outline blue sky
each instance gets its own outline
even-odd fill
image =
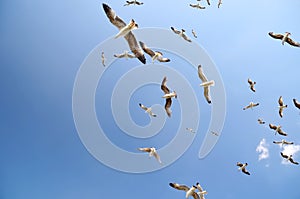
[[[197,32],[199,38],[192,40],[205,49],[215,64],[223,80],[226,93],[226,119],[222,133],[217,144],[210,154],[202,160],[198,159],[198,152],[209,123],[207,117],[201,117],[200,126],[193,143],[183,156],[170,166],[158,171],[142,174],[135,174],[120,172],[103,165],[90,154],[82,143],[75,127],[72,110],[72,92],[77,72],[87,55],[102,42],[116,34],[118,30],[110,24],[101,7],[101,1],[69,1],[5,0],[0,2],[1,83],[1,113],[0,154],[1,158],[0,171],[0,198],[8,199],[27,198],[130,198],[184,198],[184,193],[170,188],[168,182],[175,182],[191,185],[199,181],[208,192],[207,198],[286,198],[295,199],[300,197],[299,184],[299,166],[284,163],[280,155],[281,148],[273,144],[272,140],[280,140],[284,137],[277,135],[266,126],[258,125],[257,118],[261,117],[268,123],[280,124],[289,135],[286,139],[300,146],[300,111],[293,107],[292,98],[300,99],[300,93],[297,85],[300,59],[298,49],[270,38],[268,32],[282,33],[288,31],[292,33],[291,38],[300,42],[300,29],[298,25],[300,1],[290,0],[285,2],[268,0],[264,1],[236,2],[223,0],[223,5],[218,9],[216,0],[211,0],[212,5],[203,10],[192,9],[187,5],[198,1],[154,1],[144,0],[144,6],[123,7],[124,1],[106,1],[126,23],[133,17],[141,27],[156,27],[168,29],[172,26],[186,29],[191,38],[191,28]],[[99,122],[105,126],[108,136],[117,145],[125,149],[134,151],[141,141],[142,145],[153,144],[161,147],[171,139],[180,119],[176,113],[180,112],[178,101],[174,101],[173,108],[174,117],[168,120],[162,132],[149,140],[138,140],[125,135],[116,127],[109,112],[106,118],[101,107],[101,100],[108,100],[110,91],[105,85],[113,82],[116,76],[110,79],[108,75],[114,71],[107,70],[107,74],[99,84],[96,93],[96,109]],[[160,98],[161,91],[154,86],[144,87],[136,92],[131,99],[130,108],[133,120],[140,125],[146,125],[150,120],[141,110],[133,108],[141,97],[148,94],[143,90],[152,89]],[[124,72],[139,63],[135,60],[119,60],[113,64],[121,68],[120,73]],[[209,108],[199,88],[198,100],[202,116],[209,115]],[[264,138],[269,155],[266,159],[259,160],[259,153],[255,150]],[[237,171],[236,161],[248,162],[251,175],[247,176]],[[277,101],[281,95],[288,106],[282,119],[278,116]],[[256,93],[251,92],[247,84],[248,77],[256,81]],[[260,106],[251,110],[242,110],[250,101],[259,102]],[[151,98],[144,103],[162,103],[161,99]],[[179,70],[185,63],[180,59],[174,67]],[[196,76],[190,79],[192,85],[198,85],[199,81]],[[300,151],[294,155],[296,161],[300,161]],[[166,53],[174,60],[177,56]]]

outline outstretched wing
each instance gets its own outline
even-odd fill
[[[206,99],[206,100],[210,105],[211,102],[210,91],[209,87],[204,87],[204,95]]]
[[[281,39],[285,36],[281,34],[276,34],[272,32],[267,33],[270,34],[268,35],[275,39]]]
[[[179,34],[181,32],[173,27],[171,27],[171,29],[174,33]]]
[[[299,110],[300,108],[300,103],[295,99],[293,99],[293,102],[296,108],[297,107]]]
[[[288,158],[288,156],[284,154],[282,152],[280,153],[283,158]]]
[[[146,111],[148,108],[143,105],[144,104],[139,103],[139,105],[142,109]]]
[[[278,129],[276,128],[278,127],[272,124],[269,124],[269,127],[274,130]]]
[[[300,43],[293,41],[292,39],[288,37],[286,40],[286,42],[293,46],[298,47],[300,47]]]
[[[181,190],[187,192],[189,189],[189,187],[185,185],[181,185],[176,183],[169,183],[169,185],[173,188],[178,189],[176,190]]]
[[[206,77],[203,72],[202,67],[200,64],[198,67],[198,75],[202,82],[207,82],[208,81]]]
[[[153,57],[155,54],[152,50],[145,45],[146,44],[141,41],[139,41],[141,47],[144,51],[146,53],[150,56]]]
[[[166,85],[167,77],[164,77],[161,85],[161,91],[162,89],[165,94],[171,93],[170,92],[167,86]]]
[[[171,117],[171,112],[170,108],[172,103],[172,99],[171,98],[167,98],[166,100],[165,107],[166,112],[169,117]]]
[[[138,148],[139,151],[147,152],[150,153],[151,152],[151,148]]]
[[[183,39],[184,39],[189,42],[191,42],[193,41],[189,38],[188,38],[186,34],[182,34]]]

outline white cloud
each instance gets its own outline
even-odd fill
[[[300,145],[285,145],[284,144],[282,153],[286,155],[293,155],[293,159],[294,157],[294,155],[298,152],[300,151]],[[282,164],[291,164],[287,161],[285,160],[287,159],[282,159]]]
[[[256,149],[256,152],[260,153],[258,158],[259,160],[266,159],[269,157],[269,153],[268,144],[267,144],[265,139],[263,138],[260,142]]]

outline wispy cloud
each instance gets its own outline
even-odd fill
[[[284,144],[282,153],[286,155],[293,155],[293,158],[295,154],[300,151],[300,145],[285,145]],[[282,159],[282,164],[291,164],[287,161],[285,160],[287,159]]]
[[[258,160],[259,158],[259,160],[266,159],[269,157],[269,153],[268,144],[267,144],[265,139],[263,138],[260,142],[256,149],[256,152],[260,153],[259,154]]]

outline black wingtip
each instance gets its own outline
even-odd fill
[[[146,59],[144,55],[137,58],[144,64],[146,64]]]
[[[111,9],[107,4],[103,3],[102,4],[103,8],[106,13]]]
[[[174,187],[174,183],[169,183],[169,186]]]

